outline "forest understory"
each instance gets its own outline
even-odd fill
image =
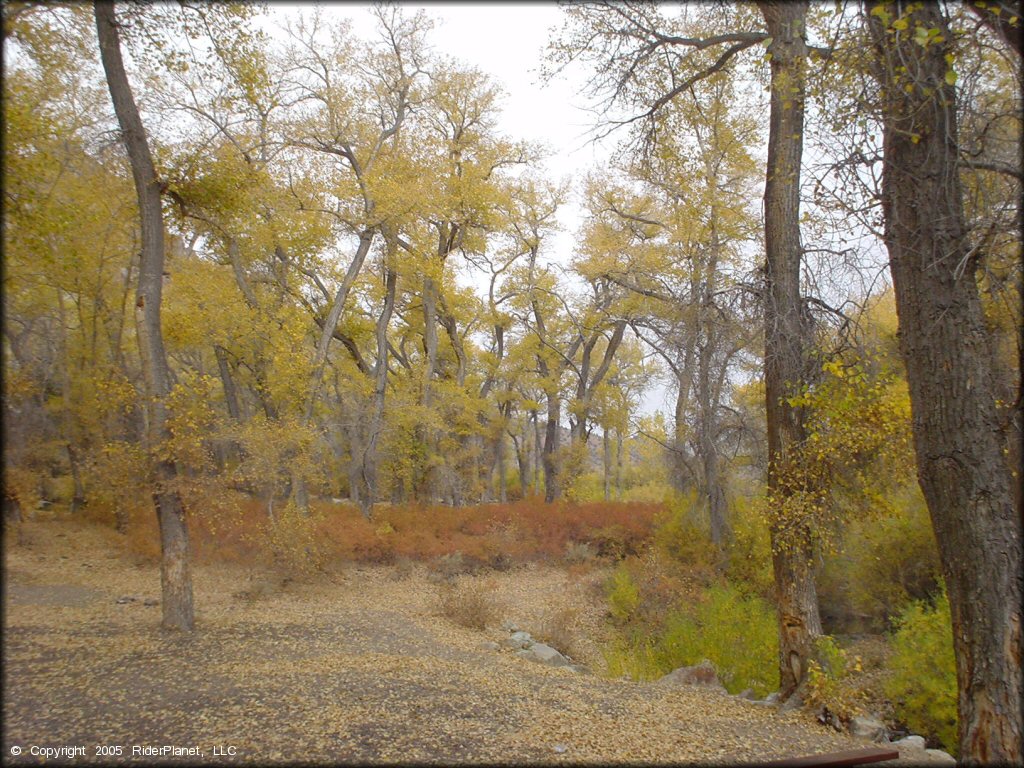
[[[797,710],[781,715],[771,708],[709,689],[610,678],[602,650],[611,634],[604,586],[614,568],[610,560],[568,563],[563,557],[471,569],[462,558],[394,559],[384,565],[339,559],[306,576],[282,567],[267,569],[231,562],[230,544],[218,560],[208,542],[193,575],[198,609],[196,630],[191,639],[159,629],[159,560],[107,526],[59,512],[41,512],[9,529],[5,544],[5,647],[4,750],[20,745],[27,763],[30,745],[86,745],[87,754],[74,762],[173,762],[173,757],[131,756],[132,745],[198,746],[208,762],[263,764],[270,762],[606,763],[693,762],[730,764],[848,749],[870,745],[817,723],[811,711]],[[499,639],[508,620],[558,644],[589,672],[543,667],[483,644]],[[445,591],[476,589],[489,596],[484,630],[463,627],[443,609]],[[90,754],[97,745],[124,745],[125,758]],[[930,760],[925,752],[902,749],[905,760]]]

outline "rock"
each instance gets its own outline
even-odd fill
[[[508,649],[517,650],[525,648],[528,644],[512,637],[504,638],[500,641],[500,646]]]
[[[753,689],[748,688],[737,694],[737,698],[753,701],[756,700],[756,696],[753,691]]]
[[[555,744],[552,749],[555,753],[560,754],[567,752],[568,748],[565,744]]]
[[[725,690],[718,678],[714,665],[710,661],[702,660],[699,664],[688,667],[680,667],[656,681],[660,685],[682,685],[699,686]]]
[[[139,597],[126,595],[119,597],[115,600],[116,604],[126,604],[138,601]]]
[[[907,747],[921,750],[925,749],[925,741],[924,737],[917,735],[910,735],[894,742],[894,746],[901,747]]]
[[[501,646],[497,642],[491,641],[485,641],[480,643],[477,647],[479,650],[492,651],[496,651],[500,650]]]
[[[769,694],[763,701],[764,703],[774,705],[778,700],[780,692],[776,691]]]
[[[512,632],[510,636],[511,639],[516,640],[522,643],[521,647],[525,647],[533,643],[533,639],[529,633],[524,631],[517,631]]]
[[[523,657],[535,662],[556,667],[569,666],[572,662],[558,651],[550,646],[542,643],[535,643],[527,650],[520,652]]]
[[[586,666],[579,664],[571,664],[566,668],[578,674],[590,674],[590,670]]]
[[[519,627],[517,623],[511,620],[506,620],[501,626],[502,630],[507,632],[512,633],[519,631]]]
[[[934,749],[926,749],[925,753],[935,761],[953,765],[956,765],[956,759],[945,751]]]
[[[855,716],[850,720],[849,727],[850,732],[854,737],[867,738],[876,742],[887,741],[888,733],[886,725],[876,718],[868,716]]]

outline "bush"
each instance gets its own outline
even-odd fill
[[[865,693],[858,685],[855,674],[861,671],[862,665],[860,658],[856,656],[850,657],[846,651],[838,646],[832,637],[826,635],[816,639],[814,656],[809,663],[806,703],[813,707],[822,708],[842,722],[848,722],[852,717],[865,713]]]
[[[901,497],[892,513],[870,523],[862,524],[856,528],[857,537],[851,549],[856,561],[855,573],[851,575],[851,600],[855,608],[890,622],[915,600],[933,600],[941,589],[941,565],[927,507],[919,488],[915,482]]]
[[[325,559],[317,533],[319,523],[315,512],[305,513],[290,502],[280,511],[275,520],[266,522],[264,530],[267,544],[272,554],[275,566],[288,578],[308,578],[323,569]]]
[[[492,596],[494,591],[494,584],[474,581],[457,584],[446,584],[441,587],[439,598],[441,614],[459,626],[482,631],[489,625],[494,623],[500,611]]]
[[[571,658],[577,655],[577,647],[576,630],[579,620],[579,610],[571,606],[547,609],[533,633],[536,639],[553,647]]]
[[[615,569],[606,586],[607,600],[612,617],[623,624],[633,618],[639,606],[640,598],[638,587],[634,581],[626,563],[622,563]]]
[[[597,552],[594,546],[587,542],[570,541],[566,546],[564,559],[569,565],[588,563],[593,561],[597,556]]]
[[[759,513],[760,505],[765,503],[763,498],[748,501],[742,497],[736,499],[732,519],[732,539],[729,543],[726,554],[727,561],[726,567],[731,582],[751,593],[771,600],[774,594],[774,577],[772,565],[770,539],[767,524]]]
[[[684,604],[668,614],[662,626],[657,628],[634,626],[628,628],[611,643],[605,654],[610,674],[627,674],[638,679],[655,679],[681,666],[691,666],[706,658],[715,665],[724,686],[733,694],[751,687],[760,697],[778,688],[778,641],[775,611],[767,602],[757,597],[746,595],[732,584],[719,584],[706,590],[697,604]]]
[[[890,675],[883,688],[893,702],[895,714],[914,731],[937,739],[946,751],[956,755],[957,746],[957,683],[950,610],[947,594],[943,591],[938,596],[933,607],[922,601],[912,603],[904,612],[897,623],[898,627],[892,638],[893,652],[890,662]]]
[[[819,596],[822,606],[823,620],[829,623],[831,632],[885,631],[892,628],[895,619],[915,600],[933,600],[940,590],[941,572],[938,553],[926,505],[915,483],[893,496],[891,509],[883,514],[853,520],[844,534],[841,551],[827,561],[819,583]]]

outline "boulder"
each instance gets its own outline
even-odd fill
[[[718,678],[714,665],[709,660],[702,660],[698,665],[678,668],[656,681],[658,685],[682,685],[707,687],[720,690],[725,690]]]
[[[515,621],[507,620],[502,623],[501,627],[503,631],[511,633],[519,631],[519,626]]]
[[[500,646],[508,649],[517,650],[527,647],[528,643],[513,637],[509,637],[507,638],[503,638],[500,642]]]
[[[517,631],[512,632],[510,636],[511,639],[519,641],[523,644],[521,647],[525,647],[533,643],[533,639],[529,633],[524,631]]]
[[[550,646],[542,643],[533,643],[528,650],[519,652],[523,657],[535,662],[556,667],[569,666],[572,662],[558,651]]]
[[[875,717],[865,716],[855,716],[850,720],[849,727],[850,732],[854,737],[866,738],[876,742],[888,741],[888,731],[884,723]]]
[[[917,735],[910,735],[893,742],[894,746],[913,748],[921,750],[925,749],[925,741],[924,737]]]
[[[956,760],[953,756],[942,750],[936,749],[926,749],[925,752],[934,762],[939,762],[952,765],[956,765]]]

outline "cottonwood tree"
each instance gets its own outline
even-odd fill
[[[93,5],[101,58],[114,108],[130,163],[138,201],[141,233],[141,252],[135,302],[136,332],[138,336],[146,399],[148,448],[150,452],[154,500],[159,521],[161,544],[162,623],[165,628],[190,632],[195,628],[188,530],[181,498],[172,485],[177,473],[173,460],[162,454],[162,444],[168,437],[166,399],[171,389],[170,372],[163,344],[160,314],[165,255],[164,230],[160,181],[157,177],[145,130],[138,112],[122,59],[119,27],[113,3],[100,0]]]
[[[730,102],[731,90],[728,79],[719,74],[697,84],[662,111],[658,153],[637,160],[624,169],[630,185],[594,189],[590,208],[595,212],[595,249],[586,268],[599,272],[637,296],[639,313],[632,322],[672,372],[677,390],[675,432],[671,450],[676,463],[675,482],[678,489],[692,473],[706,502],[712,542],[720,548],[728,535],[720,443],[728,381],[727,374],[738,355],[750,343],[742,310],[745,296],[737,284],[742,268],[742,247],[756,239],[756,224],[748,205],[755,167],[745,148],[752,141],[753,122]],[[689,467],[690,444],[699,461],[699,470]]]
[[[972,248],[964,214],[964,192],[960,169],[954,32],[943,6],[924,3],[881,2],[868,4],[866,21],[876,58],[873,69],[879,88],[879,108],[883,131],[882,201],[885,218],[885,241],[889,254],[900,325],[900,345],[910,388],[918,478],[929,507],[950,600],[957,667],[960,757],[969,763],[1018,763],[1024,758],[1021,701],[1022,588],[1024,580],[1020,509],[1014,498],[1012,472],[1003,455],[1002,426],[998,417],[992,363],[976,276],[986,257],[984,241]]]
[[[800,411],[786,402],[808,376],[808,330],[804,327],[800,289],[800,179],[807,63],[811,50],[806,38],[807,2],[757,4],[757,13],[745,8],[707,8],[694,12],[695,22],[666,17],[655,5],[602,2],[567,7],[568,23],[560,38],[552,44],[551,58],[559,68],[580,60],[594,64],[591,92],[605,95],[603,122],[606,132],[623,125],[641,124],[639,148],[649,152],[657,146],[659,110],[699,81],[734,65],[743,52],[763,43],[770,62],[770,98],[768,152],[765,194],[765,375],[769,457],[768,486],[772,505],[783,509],[788,490],[780,481],[791,449],[805,438]],[[771,529],[780,639],[780,697],[784,702],[805,683],[814,638],[822,633],[814,579],[812,534],[805,524],[784,522],[779,515]],[[626,110],[624,118],[613,109]]]

